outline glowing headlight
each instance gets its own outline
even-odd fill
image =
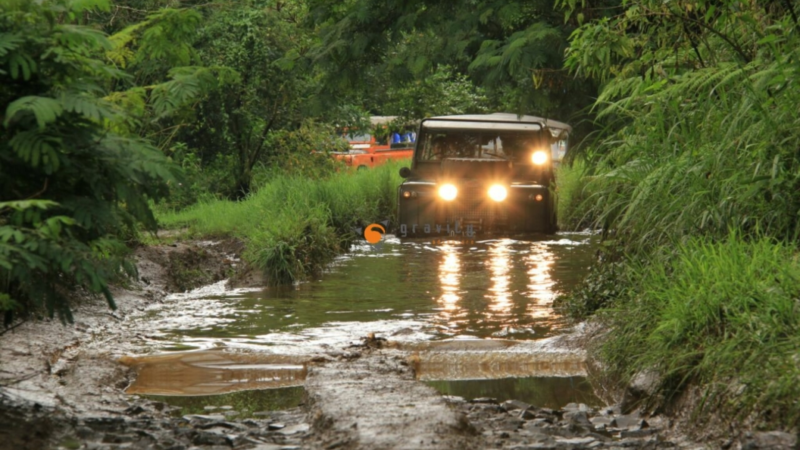
[[[506,199],[507,195],[507,190],[504,186],[498,185],[494,185],[490,187],[488,193],[489,197],[496,202],[500,202]]]
[[[533,153],[532,158],[532,162],[537,165],[541,165],[547,162],[548,158],[547,152],[539,150]]]
[[[447,201],[451,201],[455,199],[457,195],[457,189],[454,185],[450,184],[445,184],[440,187],[438,191],[439,195],[443,200]]]

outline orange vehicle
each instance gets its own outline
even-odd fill
[[[348,166],[361,170],[377,166],[392,160],[410,160],[413,155],[415,140],[415,133],[408,132],[401,136],[395,132],[393,140],[391,135],[379,140],[373,133],[366,133],[360,134],[352,133],[345,136],[351,146],[347,152],[336,152],[330,153],[334,158],[343,162]],[[393,116],[372,116],[370,121],[373,128],[385,127],[397,117]]]

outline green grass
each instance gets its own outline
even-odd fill
[[[655,369],[663,378],[656,398],[670,400],[692,385],[704,386],[704,397],[701,409],[742,419],[757,411],[756,425],[790,427],[800,419],[800,359],[800,257],[795,247],[764,238],[748,241],[737,233],[731,233],[726,240],[716,242],[695,238],[678,247],[668,264],[641,263],[629,265],[629,290],[601,314],[613,329],[601,348],[601,355],[609,371],[624,381],[638,371]]]
[[[354,236],[353,228],[374,222],[394,218],[396,206],[396,190],[401,181],[397,171],[406,163],[391,163],[366,171],[338,173],[326,179],[314,180],[299,176],[277,176],[244,200],[237,202],[219,200],[198,204],[178,212],[160,213],[158,220],[163,229],[187,227],[193,236],[219,237],[228,236],[240,238],[246,243],[245,260],[264,271],[272,283],[286,283],[296,281],[318,272],[339,253],[345,251]]]
[[[588,195],[586,189],[588,170],[587,165],[583,158],[578,158],[568,164],[563,164],[556,169],[556,176],[557,212],[559,229],[564,230],[576,230],[584,228],[590,224],[590,220],[585,214],[580,205]]]

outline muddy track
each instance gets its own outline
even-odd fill
[[[300,368],[284,381],[278,372],[251,370],[247,364],[259,365],[259,355],[234,354],[226,351],[184,353],[183,360],[146,374],[143,362],[183,356],[149,356],[144,359],[125,357],[140,351],[157,336],[147,336],[146,309],[176,287],[175,275],[187,266],[195,269],[179,277],[184,286],[215,281],[229,274],[236,260],[230,246],[202,243],[143,249],[137,252],[140,280],[127,287],[114,290],[119,309],[111,313],[100,299],[85,299],[76,304],[76,324],[67,326],[45,321],[30,321],[0,336],[0,449],[258,449],[463,449],[704,448],[675,435],[669,420],[626,415],[614,408],[595,410],[584,405],[570,405],[558,411],[514,401],[499,402],[494,399],[467,400],[443,396],[418,380],[482,378],[499,370],[509,376],[542,372],[564,376],[582,373],[581,339],[567,336],[531,343],[479,340],[467,343],[459,341],[395,345],[372,336],[361,347],[335,348],[304,358],[279,361]],[[164,403],[124,393],[138,376],[175,377],[180,364],[217,368],[228,363],[240,366],[226,374],[240,381],[250,376],[259,382],[251,388],[305,385],[307,397],[302,407],[281,411],[262,411],[243,418],[233,407],[210,408],[202,414],[175,415],[179,410]],[[784,434],[755,433],[740,442],[714,442],[705,448],[783,448],[797,441]],[[190,384],[214,382],[216,374],[200,373],[192,375]],[[525,364],[508,364],[524,358]]]

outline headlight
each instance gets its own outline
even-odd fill
[[[451,201],[455,199],[457,195],[457,189],[454,185],[450,184],[445,184],[440,187],[438,191],[439,195],[443,200],[447,201]]]
[[[533,153],[532,158],[532,162],[537,165],[541,165],[547,162],[548,158],[547,152],[539,150]]]
[[[489,197],[496,202],[500,202],[506,199],[507,195],[507,190],[504,186],[498,185],[494,185],[490,187],[488,193]]]

